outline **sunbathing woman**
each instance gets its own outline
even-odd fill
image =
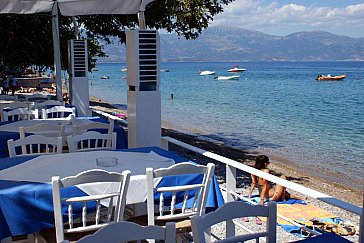
[[[273,201],[283,201],[286,199],[293,198],[287,191],[286,193],[286,188],[281,185],[278,185],[278,184],[273,187],[270,183],[270,182],[265,179],[252,174],[251,176],[252,180],[251,186],[249,191],[248,198],[250,198],[252,193],[253,193],[254,188],[257,187],[259,191],[260,199],[260,200],[259,204],[263,204],[265,199],[269,199]],[[256,158],[255,164],[255,168],[264,172],[269,173],[270,173],[269,169],[267,168],[270,162],[269,163],[269,158],[265,155],[261,155]],[[279,178],[285,179],[287,178],[283,175]]]

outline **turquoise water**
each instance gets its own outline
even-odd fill
[[[162,68],[168,68],[170,72],[161,72],[162,112],[162,121],[169,127],[209,137],[239,148],[262,152],[284,158],[303,168],[319,171],[324,170],[336,172],[335,177],[349,177],[362,182],[364,158],[364,62],[247,62],[245,63],[162,63]],[[98,72],[90,73],[90,94],[114,103],[126,105],[127,80],[122,78],[127,73],[120,71],[126,64],[98,64]],[[229,75],[226,71],[234,64],[246,69],[239,80],[219,81],[212,76],[198,76],[198,70],[213,70],[216,74]],[[333,75],[343,74],[347,76],[343,81],[331,82],[315,81],[317,74],[329,74]],[[111,75],[109,80],[99,79],[104,75]],[[170,93],[174,93],[174,100],[170,99]]]

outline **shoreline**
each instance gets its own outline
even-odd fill
[[[309,173],[295,163],[273,155],[274,154],[268,154],[264,151],[249,151],[237,149],[226,145],[222,142],[200,137],[184,131],[178,131],[165,124],[162,124],[162,136],[169,136],[192,145],[215,153],[248,165],[252,166],[257,155],[264,153],[268,155],[273,163],[270,164],[270,168],[273,174],[281,175],[282,174],[286,175],[289,180],[339,199],[361,207],[363,200],[363,191],[360,190],[359,185],[355,188],[352,186],[346,185],[328,180],[337,173],[319,173]],[[110,112],[125,112],[127,110],[119,109],[105,100],[90,95],[90,105],[104,110]],[[203,156],[176,146],[171,146],[171,150],[188,159],[195,160],[204,163],[213,161]],[[250,184],[250,175],[244,175],[238,179],[243,179],[238,185],[249,186]],[[222,167],[221,178],[218,180],[223,180],[225,167]],[[352,178],[346,178],[352,181],[355,182]]]

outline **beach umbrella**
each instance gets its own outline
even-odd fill
[[[57,99],[62,100],[61,64],[58,18],[58,14],[66,16],[92,15],[107,14],[138,14],[140,28],[145,30],[145,20],[144,15],[145,7],[151,2],[156,0],[0,0],[0,14],[31,14],[48,12],[52,12],[52,25],[53,35],[55,76],[57,85]]]

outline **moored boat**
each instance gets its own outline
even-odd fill
[[[236,65],[237,66],[234,66],[230,69],[226,71],[228,72],[241,72],[246,71],[246,69],[240,68]]]
[[[206,70],[204,71],[200,71],[199,75],[203,76],[208,75],[212,75],[216,73],[213,71]]]
[[[344,79],[347,76],[343,75],[332,76],[329,74],[326,76],[322,75],[318,75],[316,78],[316,80],[321,81],[336,81]]]
[[[216,77],[218,81],[219,80],[236,80],[240,78],[240,76],[238,75],[233,75],[231,76],[218,76]]]
[[[101,79],[109,79],[111,77],[108,75],[104,75],[106,76],[101,77]]]

